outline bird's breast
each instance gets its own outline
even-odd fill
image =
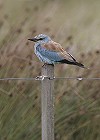
[[[39,44],[40,45],[35,45],[34,48],[35,54],[39,53],[42,54],[40,53],[45,53],[46,49],[44,48]]]

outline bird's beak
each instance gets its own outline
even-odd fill
[[[34,42],[35,42],[39,41],[37,40],[39,39],[33,38],[31,39],[27,39]]]

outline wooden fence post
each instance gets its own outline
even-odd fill
[[[44,78],[44,80],[42,80],[42,91],[41,95],[42,93],[41,97],[42,111],[42,140],[54,140],[54,92],[53,94],[54,86],[54,80],[51,80],[47,78]],[[54,77],[54,66],[52,65],[45,64],[42,68],[42,76],[46,76],[52,78]]]

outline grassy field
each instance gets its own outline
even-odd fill
[[[55,76],[70,77],[68,76],[96,77],[100,77],[100,29],[100,1],[98,0],[40,0],[1,0],[0,3],[0,78],[7,77],[33,77],[41,75],[41,68],[42,64],[35,55],[33,48],[33,43],[29,43],[27,39],[32,37],[38,34],[43,33],[49,35],[54,41],[58,42],[68,51],[75,56],[75,58],[81,62],[86,66],[91,68],[89,70],[67,65],[55,65]],[[95,81],[62,80],[55,80],[55,92],[54,90],[55,97],[55,140],[99,140],[100,138],[100,84],[99,80]],[[0,81],[0,140],[41,140],[41,106],[40,102],[41,90],[41,83],[38,81]]]

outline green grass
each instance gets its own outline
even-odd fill
[[[27,0],[1,0],[0,5],[0,78],[7,77],[34,77],[41,74],[41,67],[42,65],[36,57],[33,51],[33,44],[27,41],[27,39],[36,35],[40,33],[44,33],[50,35],[54,41],[61,43],[64,48],[74,55],[76,59],[83,63],[87,66],[91,68],[90,70],[82,69],[74,66],[60,65],[55,66],[55,76],[63,76],[67,77],[71,76],[94,77],[100,77],[100,69],[99,71],[100,63],[100,45],[100,33],[99,29],[100,21],[100,7],[99,9],[100,1],[98,0],[86,0],[82,1],[78,0],[39,0],[35,1]],[[55,92],[54,90],[55,97],[55,140],[100,140],[100,126],[99,122],[100,116],[100,82],[98,81],[59,80],[55,80]],[[0,140],[41,140],[41,106],[40,102],[41,90],[41,83],[38,81],[0,81]]]

